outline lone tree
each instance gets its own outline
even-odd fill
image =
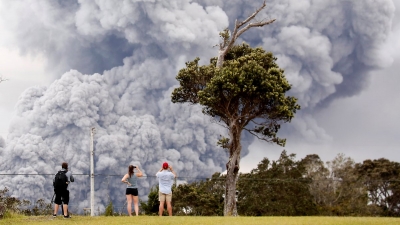
[[[236,216],[237,212],[235,195],[239,168],[241,148],[241,132],[246,130],[260,139],[283,146],[286,140],[277,137],[277,133],[280,128],[281,123],[290,122],[296,112],[300,107],[296,102],[297,98],[285,96],[286,92],[290,90],[291,86],[285,78],[283,70],[279,68],[272,53],[266,52],[260,48],[251,48],[248,44],[234,45],[235,40],[243,33],[251,27],[260,27],[272,23],[274,20],[249,23],[265,7],[265,3],[243,22],[236,21],[235,28],[231,36],[227,29],[220,34],[223,40],[220,46],[218,57],[212,58],[209,65],[199,66],[199,57],[186,64],[186,68],[181,69],[176,78],[181,85],[174,90],[171,97],[173,103],[184,103],[199,104],[203,106],[203,113],[212,117],[228,129],[229,137],[222,137],[217,144],[229,151],[229,159],[226,165],[227,175],[226,174],[224,216]]]

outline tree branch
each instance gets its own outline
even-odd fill
[[[250,23],[248,24],[243,28],[236,33],[238,34],[234,34],[234,37],[233,35],[232,39],[236,39],[232,42],[234,42],[239,36],[252,27],[261,27],[265,25],[267,25],[272,23],[277,19],[273,19],[271,20],[262,22],[264,21],[262,21],[254,23]]]
[[[227,53],[239,36],[252,27],[261,27],[272,23],[277,19],[273,19],[268,21],[263,21],[255,23],[249,23],[250,21],[254,19],[257,14],[266,6],[266,2],[264,1],[262,6],[259,8],[250,16],[242,22],[235,21],[235,26],[231,39],[228,44],[228,45],[224,51],[225,55]],[[244,24],[247,24],[244,28],[240,29]]]
[[[228,123],[220,117],[216,118],[217,117],[211,117],[210,122],[213,123],[214,123],[223,127],[228,130],[229,128],[226,124]],[[222,120],[222,124],[221,122]]]
[[[254,18],[255,18],[256,15],[264,8],[265,8],[266,4],[266,1],[264,1],[261,7],[257,9],[254,13],[245,20],[239,24],[239,27],[242,26],[242,25],[247,23]]]
[[[266,6],[266,1],[264,1],[261,7],[256,10],[255,12],[242,22],[235,21],[235,27],[233,32],[229,41],[227,40],[228,38],[227,33],[224,33],[223,38],[223,43],[220,43],[219,48],[220,46],[220,50],[217,63],[217,67],[222,67],[224,57],[230,49],[234,44],[238,37],[246,31],[253,27],[261,27],[272,23],[277,19],[272,19],[268,21],[262,21],[253,23],[249,23],[250,21],[254,19],[259,12]],[[244,28],[240,28],[246,24],[247,24]]]
[[[271,139],[267,139],[267,138],[260,137],[255,133],[251,130],[246,128],[242,128],[247,131],[251,134],[256,137],[260,140],[263,140],[270,143],[273,142]]]

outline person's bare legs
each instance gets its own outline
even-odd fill
[[[133,199],[134,209],[136,216],[138,216],[138,209],[139,211],[138,202],[138,196],[132,196]]]
[[[54,212],[53,214],[56,215],[58,211],[59,207],[59,206],[60,205],[56,204],[55,203]]]
[[[160,201],[159,210],[159,216],[162,216],[163,215],[164,207],[164,201]]]
[[[172,216],[172,208],[171,201],[167,201],[166,204],[167,202],[167,209],[169,216]]]
[[[63,208],[64,216],[68,216],[68,205],[67,204],[63,204]]]
[[[132,202],[132,195],[126,195],[127,201],[127,207],[128,215],[131,216],[132,216],[131,212],[132,212],[131,206]]]

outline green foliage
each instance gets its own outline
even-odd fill
[[[332,161],[328,161],[325,165],[317,155],[308,155],[302,162],[306,168],[306,177],[311,179],[310,187],[310,191],[313,196],[313,202],[318,205],[319,214],[324,215],[347,216],[354,216],[365,215],[372,216],[377,214],[372,214],[370,213],[377,212],[374,207],[370,207],[367,205],[368,201],[367,190],[358,176],[355,169],[355,163],[351,158],[346,157],[342,154],[338,154]]]
[[[367,160],[362,164],[355,164],[353,160],[341,154],[326,163],[322,162],[318,155],[309,155],[300,160],[295,160],[295,154],[288,154],[283,150],[279,159],[271,162],[269,159],[265,158],[258,164],[257,168],[246,174],[240,174],[236,188],[239,192],[237,204],[239,215],[250,216],[308,216],[312,215],[329,216],[397,216],[395,209],[400,204],[395,201],[399,192],[397,172],[399,164],[385,160]],[[224,193],[224,181],[226,177],[217,173],[205,181],[194,182],[178,186],[174,191],[174,215],[218,216],[223,214],[223,201],[221,197]],[[373,203],[373,194],[381,194],[380,202]],[[391,206],[394,210],[389,212]]]
[[[50,203],[46,203],[45,200],[41,199],[40,199],[38,200],[37,200],[34,206],[31,211],[32,211],[32,215],[38,216],[39,215],[51,215],[53,212],[52,204]]]
[[[230,32],[228,28],[224,29],[224,31],[220,32],[219,35],[222,39],[224,47],[225,46],[227,46],[230,39]]]
[[[114,216],[114,213],[112,201],[111,200],[105,209],[104,216]]]
[[[368,190],[368,200],[374,205],[378,207],[382,210],[382,214],[386,216],[400,216],[400,163],[387,160],[387,159],[382,158],[377,160],[365,160],[361,165],[360,163],[356,165],[356,169],[359,176]]]
[[[140,205],[145,215],[147,215],[158,216],[159,210],[159,202],[158,198],[159,188],[157,184],[156,186],[152,187],[148,195],[148,199],[147,203],[140,200]],[[165,214],[165,209],[164,212]]]
[[[217,145],[223,148],[228,149],[229,147],[229,143],[230,139],[225,137],[222,137],[218,140]]]
[[[16,219],[20,219],[23,218],[23,215],[19,213],[15,212],[6,211],[3,217],[4,218],[0,218],[1,219],[3,219],[7,221],[8,220]]]
[[[14,197],[12,197],[7,194],[8,190],[9,189],[5,187],[3,190],[0,190],[0,219],[3,218],[11,216],[14,213],[18,213],[19,211],[19,206],[21,205],[21,201],[18,199]]]
[[[223,216],[223,206],[224,183],[225,179],[221,177],[220,173],[215,173],[211,178],[204,181],[193,182],[188,184],[184,184],[177,186],[174,192],[174,198],[173,210],[176,216],[177,215],[204,216]]]
[[[314,215],[318,214],[316,205],[312,201],[312,197],[309,191],[309,186],[310,180],[302,177],[305,171],[303,165],[299,162],[294,160],[295,154],[287,155],[285,150],[277,161],[270,162],[266,157],[258,164],[257,168],[246,174],[241,174],[239,179],[238,186],[239,193],[238,202],[238,211],[240,215],[255,216],[303,216]]]
[[[32,208],[26,208],[30,205],[30,201],[24,200],[20,200],[17,198],[9,196],[7,193],[9,191],[6,187],[2,190],[0,190],[0,218],[14,217],[18,214],[23,214],[28,216],[51,215],[53,211],[51,203],[47,203],[44,199],[37,200]]]
[[[19,205],[19,212],[25,215],[30,216],[50,215],[53,213],[53,208],[51,203],[46,203],[44,199],[40,199],[38,200],[37,200],[32,208],[28,208],[26,207],[30,205],[30,201],[24,200],[21,201]]]
[[[177,103],[183,103],[188,102],[194,104],[201,104],[203,107],[203,113],[216,118],[229,126],[234,122],[239,125],[239,130],[245,129],[254,135],[258,136],[267,141],[276,143],[283,146],[286,141],[277,137],[277,133],[280,128],[280,123],[285,122],[289,122],[300,107],[296,102],[296,98],[285,96],[285,94],[291,87],[283,73],[284,71],[277,66],[276,59],[272,53],[266,52],[260,48],[252,48],[246,44],[235,46],[227,53],[222,69],[216,67],[216,58],[212,58],[209,65],[199,66],[199,58],[186,63],[186,68],[180,70],[176,78],[181,85],[172,92],[172,102]]]

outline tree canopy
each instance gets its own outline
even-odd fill
[[[185,184],[178,185],[174,192],[174,199],[173,210],[176,215],[182,215],[205,216],[223,216],[223,201],[224,187],[223,182],[224,180],[220,173],[215,173],[211,178],[204,181],[197,181]]]
[[[312,200],[312,196],[309,189],[310,179],[304,177],[305,172],[305,168],[301,161],[295,161],[295,154],[287,155],[286,151],[283,151],[279,159],[271,162],[268,158],[264,158],[258,165],[257,168],[246,174],[241,174],[238,183],[239,194],[238,203],[238,210],[241,214],[249,216],[295,216],[318,215],[317,206]]]
[[[360,163],[356,164],[356,169],[360,178],[364,183],[368,192],[368,198],[372,205],[376,206],[383,210],[383,214],[389,216],[400,216],[400,163],[391,161],[385,158],[381,158],[376,160],[365,160],[362,164]]]
[[[284,71],[277,66],[276,59],[271,52],[266,52],[260,48],[252,48],[246,44],[234,46],[227,54],[222,68],[216,68],[217,58],[212,58],[209,65],[199,66],[199,58],[186,63],[186,68],[180,70],[176,78],[181,85],[172,92],[172,102],[177,103],[181,103],[188,102],[194,104],[200,103],[203,107],[203,113],[215,118],[227,125],[231,126],[233,122],[237,125],[239,129],[244,129],[264,140],[282,145],[285,145],[285,139],[281,139],[276,135],[280,127],[280,122],[288,122],[293,118],[295,113],[300,107],[296,102],[296,98],[284,95],[291,87],[284,75]]]

